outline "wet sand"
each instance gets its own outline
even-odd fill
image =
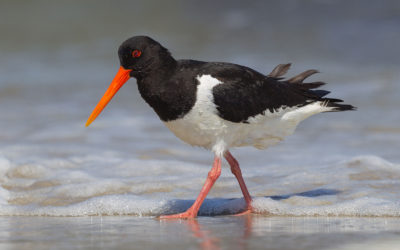
[[[196,220],[186,220],[161,221],[151,217],[106,216],[86,217],[0,217],[0,249],[6,249],[149,249],[305,249],[309,250],[316,249],[396,249],[400,244],[400,218],[337,217],[271,217],[255,215],[237,217],[233,216],[201,217]]]

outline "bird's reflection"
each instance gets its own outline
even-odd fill
[[[222,241],[219,236],[223,233],[215,227],[215,223],[222,223],[219,221],[209,225],[210,221],[206,219],[200,217],[199,219],[185,220],[180,221],[180,225],[185,225],[190,233],[196,238],[199,243],[199,249],[221,249]],[[233,218],[235,221],[232,228],[232,238],[235,239],[234,246],[241,248],[246,249],[247,240],[251,235],[252,229],[252,225],[254,216],[250,214],[239,216],[229,216],[229,222],[231,223]],[[226,220],[226,217],[220,217],[221,220]]]
[[[197,219],[192,219],[194,220],[189,220],[185,221],[189,229],[196,238],[200,240],[200,249],[221,249],[220,246],[220,241],[217,237],[213,235],[211,231],[204,227],[204,225],[200,225],[200,224]]]

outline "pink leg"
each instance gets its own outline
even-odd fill
[[[209,173],[205,183],[199,195],[193,205],[186,211],[182,213],[169,215],[164,215],[160,216],[160,219],[185,219],[194,218],[196,217],[202,203],[215,182],[217,180],[221,173],[221,158],[215,156],[213,166]]]
[[[229,151],[226,151],[225,155],[224,155],[229,164],[230,164],[232,173],[234,174],[238,181],[245,200],[247,205],[247,208],[245,212],[241,213],[242,214],[250,213],[252,209],[251,205],[252,199],[249,193],[245,183],[243,179],[240,167],[238,162],[232,155]]]

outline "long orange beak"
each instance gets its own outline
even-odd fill
[[[119,70],[111,83],[109,87],[92,112],[86,123],[86,127],[90,125],[97,117],[102,111],[116,93],[124,84],[124,83],[130,79],[129,73],[133,70],[129,69],[126,69],[121,66]]]

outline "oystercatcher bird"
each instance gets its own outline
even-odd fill
[[[116,93],[130,77],[136,78],[139,91],[144,100],[152,107],[162,121],[178,138],[191,145],[203,147],[212,151],[215,155],[213,166],[199,195],[193,205],[185,212],[177,214],[160,216],[160,218],[196,218],[199,209],[206,196],[221,173],[221,162],[223,157],[228,161],[232,172],[237,179],[247,205],[245,213],[252,212],[251,197],[242,176],[239,164],[229,151],[231,147],[253,146],[259,149],[264,149],[281,141],[287,136],[293,133],[297,125],[309,116],[323,112],[354,110],[352,105],[342,104],[340,99],[326,98],[329,91],[314,90],[325,83],[321,82],[302,83],[305,79],[318,71],[308,70],[292,78],[286,80],[282,76],[289,70],[290,64],[279,64],[270,74],[265,75],[247,67],[230,63],[218,62],[207,62],[192,60],[177,60],[172,57],[169,51],[156,41],[146,36],[135,36],[123,42],[120,46],[118,52],[120,63],[120,68],[111,84],[91,114],[86,124],[87,127],[100,113]]]

